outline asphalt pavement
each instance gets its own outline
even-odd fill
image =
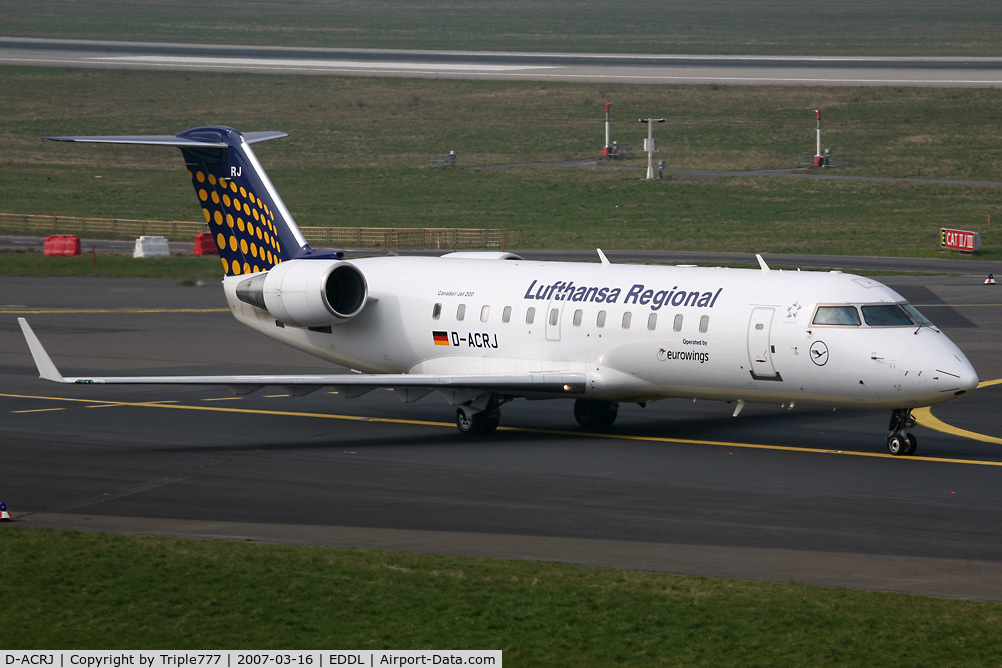
[[[513,402],[504,407],[501,430],[492,438],[472,441],[456,432],[450,406],[434,397],[403,404],[391,392],[377,391],[351,401],[325,391],[293,399],[276,387],[238,398],[221,388],[60,386],[39,380],[15,321],[27,317],[64,373],[125,373],[317,372],[316,360],[245,329],[229,316],[218,286],[182,286],[161,279],[0,279],[4,305],[0,309],[0,440],[5,444],[0,496],[15,515],[15,525],[386,548],[438,553],[561,561],[608,567],[1002,600],[1002,537],[997,528],[1002,505],[1002,425],[997,416],[1002,382],[940,407],[918,429],[919,457],[895,458],[885,453],[885,413],[749,405],[737,420],[722,402],[662,401],[645,407],[624,405],[614,431],[592,434],[575,426],[568,401]],[[974,276],[885,278],[939,323],[968,355],[984,381],[1002,380],[1002,293]]]

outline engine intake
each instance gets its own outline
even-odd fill
[[[277,320],[289,325],[312,326],[334,325],[354,317],[362,310],[367,300],[367,285],[364,276],[358,268],[348,262],[333,260],[300,260],[288,260],[275,266],[265,273],[244,280],[236,287],[236,296],[242,301],[266,310]]]

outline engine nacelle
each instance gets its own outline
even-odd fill
[[[350,263],[338,260],[316,260],[294,259],[278,264],[265,273],[247,279],[237,286],[236,295],[240,300],[267,310],[275,319],[285,324],[305,326],[321,326],[338,324],[358,314],[367,302],[367,284],[361,271]]]

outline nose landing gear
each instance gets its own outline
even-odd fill
[[[915,453],[917,445],[917,438],[907,431],[915,426],[916,422],[909,409],[893,409],[891,415],[889,427],[890,434],[887,439],[887,446],[890,453],[896,456],[909,456]]]

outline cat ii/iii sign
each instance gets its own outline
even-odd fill
[[[981,239],[979,234],[975,232],[951,229],[945,228],[941,228],[941,247],[964,252],[975,252],[981,247]]]

